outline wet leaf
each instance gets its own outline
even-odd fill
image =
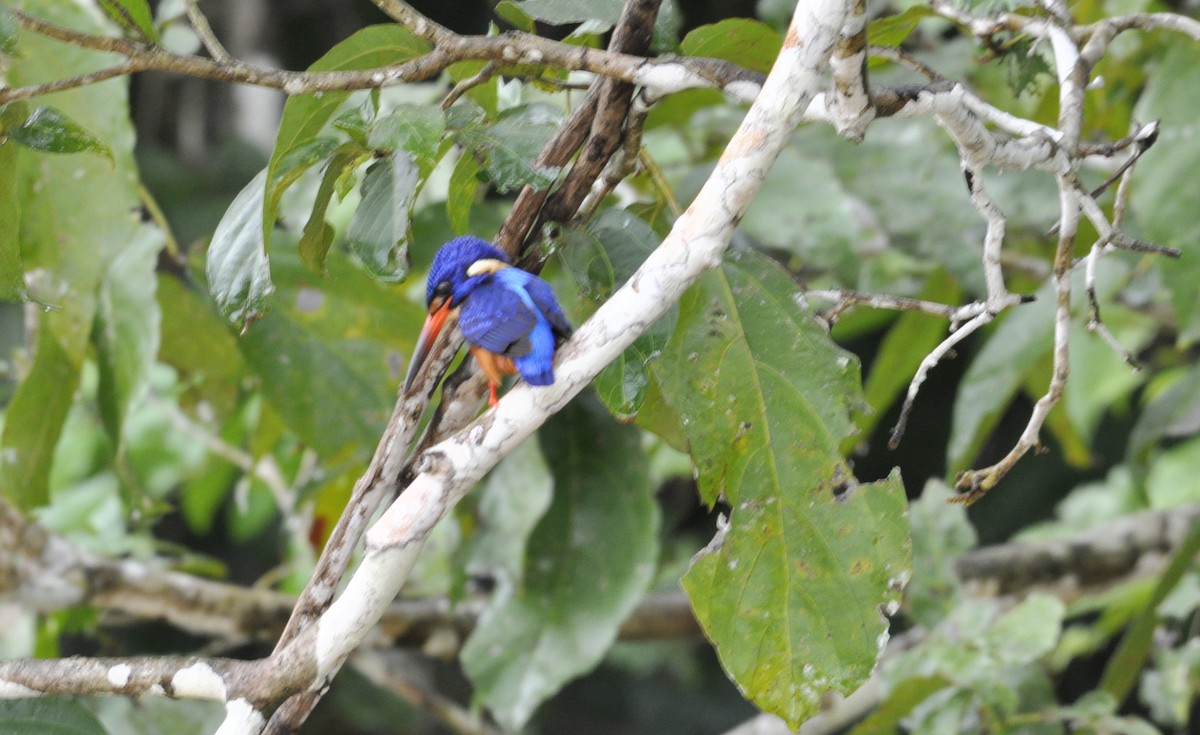
[[[46,697],[40,698],[0,700],[0,730],[7,735],[107,735],[105,729],[92,713],[76,700],[64,697]]]
[[[903,489],[898,477],[856,488],[838,446],[853,429],[849,414],[861,403],[856,359],[833,345],[824,329],[796,302],[797,285],[779,265],[752,251],[735,251],[720,270],[708,273],[682,298],[677,332],[651,371],[680,420],[695,466],[701,496],[710,504],[722,495],[731,507],[729,531],[696,559],[683,581],[699,621],[716,646],[723,665],[749,699],[795,726],[819,709],[824,692],[854,690],[871,672],[888,627],[880,608],[895,605],[910,568],[910,550]]]
[[[266,182],[271,194],[263,207],[261,225],[263,241],[268,241],[275,223],[277,204],[282,193],[282,161],[294,150],[309,144],[317,136],[350,94],[346,92],[327,92],[322,94],[300,95],[290,97],[285,105],[274,150],[268,165]],[[363,28],[337,45],[308,68],[312,71],[361,70],[397,64],[425,53],[429,48],[427,43],[398,24],[386,24]]]
[[[597,665],[615,639],[618,627],[644,593],[656,569],[658,512],[651,493],[638,430],[616,425],[594,398],[584,396],[550,419],[539,433],[539,441],[556,484],[552,503],[528,540],[522,583],[516,588],[501,588],[461,653],[463,665],[479,696],[506,730],[520,729],[539,704],[569,681]]]
[[[537,166],[535,162],[542,149],[555,133],[561,120],[558,112],[543,105],[529,105],[512,111],[494,124],[483,126],[469,126],[456,131],[456,137],[465,148],[481,160],[484,171],[500,193],[516,190],[525,185],[530,185],[537,189],[549,188],[560,171],[560,167]]]
[[[68,153],[89,152],[101,155],[112,160],[112,152],[106,143],[69,118],[59,110],[44,106],[34,109],[21,125],[8,128],[7,132],[13,141],[33,150],[52,153]]]
[[[259,218],[263,205],[267,173],[264,169],[247,184],[232,202],[215,230],[207,252],[206,273],[210,292],[223,315],[236,325],[243,328],[263,316],[267,298],[274,291]]]
[[[408,151],[420,166],[423,176],[427,175],[439,158],[442,136],[445,129],[445,115],[439,108],[419,105],[400,105],[390,114],[375,123],[369,133],[368,145],[373,148],[390,152],[400,149]]]
[[[400,280],[407,272],[407,251],[412,204],[420,181],[420,171],[408,151],[398,150],[388,157],[376,161],[368,168],[362,184],[362,199],[347,227],[346,236],[351,248],[374,277],[390,282]]]
[[[761,21],[742,18],[733,18],[695,28],[680,42],[680,52],[687,56],[711,57],[726,60],[748,69],[764,73],[769,72],[782,45],[782,38],[777,31]]]

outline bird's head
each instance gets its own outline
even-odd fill
[[[501,251],[480,238],[464,235],[446,242],[435,255],[428,278],[426,299],[428,315],[409,365],[404,385],[404,392],[408,390],[450,313],[461,304],[486,275],[510,266],[508,257]]]

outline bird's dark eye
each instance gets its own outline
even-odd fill
[[[450,281],[442,281],[436,285],[433,293],[434,297],[439,297],[444,298],[450,296],[452,292],[452,287]]]

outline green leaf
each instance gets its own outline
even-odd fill
[[[900,722],[911,713],[914,708],[929,697],[951,685],[949,680],[941,676],[907,678],[892,690],[874,711],[852,729],[849,735],[895,735],[900,732]]]
[[[448,218],[452,227],[457,234],[466,234],[471,232],[470,215],[480,183],[478,176],[482,169],[475,157],[468,152],[464,152],[459,158],[452,172],[449,184],[446,205]]]
[[[4,460],[0,480],[0,493],[20,509],[27,510],[44,506],[49,502],[49,476],[57,444],[80,377],[80,364],[72,360],[44,319],[37,335],[36,351],[29,373],[19,385],[6,409],[4,427],[0,443]]]
[[[16,49],[18,39],[20,32],[20,28],[19,24],[9,8],[4,4],[0,3],[0,54],[8,55],[12,55]]]
[[[263,393],[295,434],[328,461],[349,452],[356,456],[366,453],[373,447],[386,420],[391,401],[351,368],[337,352],[295,322],[281,314],[272,314],[265,317],[238,342],[248,367],[261,378]]]
[[[511,0],[502,0],[495,5],[494,12],[498,18],[510,24],[516,29],[530,33],[536,33],[536,20],[523,10],[520,4]]]
[[[306,145],[315,138],[350,94],[346,92],[326,92],[320,95],[300,95],[289,98],[285,106],[274,150],[267,167],[267,185],[272,193],[263,206],[261,226],[263,241],[268,241],[275,223],[277,203],[281,194],[281,164],[286,156],[294,150]],[[360,70],[393,65],[416,57],[428,51],[429,44],[398,24],[386,24],[364,28],[337,45],[309,67],[309,71]]]
[[[362,184],[362,199],[347,228],[346,236],[351,248],[374,277],[390,282],[401,280],[407,272],[407,251],[412,204],[420,181],[420,171],[408,151],[398,150],[388,157],[376,161],[368,168]]]
[[[1160,119],[1162,133],[1158,144],[1138,162],[1138,185],[1132,188],[1130,207],[1146,239],[1158,244],[1180,248],[1186,255],[1176,261],[1161,260],[1159,264],[1166,290],[1170,295],[1179,327],[1178,341],[1183,348],[1200,341],[1200,257],[1195,256],[1195,243],[1200,241],[1200,218],[1186,196],[1180,196],[1177,182],[1191,180],[1200,166],[1200,138],[1186,134],[1200,117],[1200,101],[1190,76],[1200,63],[1200,49],[1194,41],[1185,38],[1164,40],[1168,50],[1157,65],[1134,111],[1134,118],[1140,120]]]
[[[423,176],[427,176],[439,157],[442,138],[445,128],[445,114],[438,107],[408,104],[399,106],[389,115],[376,122],[369,132],[368,145],[373,148],[390,152],[402,148],[412,154],[421,168]]]
[[[582,228],[563,232],[564,247],[558,251],[575,278],[581,292],[597,305],[608,299],[617,288],[628,280],[662,240],[644,220],[625,210],[607,209]],[[633,420],[645,400],[650,383],[647,367],[661,352],[675,328],[678,310],[672,308],[597,376],[594,385],[601,400],[618,419],[624,422]]]
[[[92,713],[76,700],[62,697],[37,698],[0,700],[0,730],[7,735],[106,735],[105,729]]]
[[[926,485],[920,498],[910,504],[909,510],[913,547],[913,566],[912,579],[906,589],[904,602],[906,611],[919,624],[932,628],[944,618],[958,602],[961,596],[961,588],[955,565],[962,554],[977,545],[977,536],[963,505],[948,505],[946,501],[954,495],[953,491],[941,481],[931,479]]]
[[[922,5],[913,5],[900,13],[868,21],[867,38],[869,44],[883,46],[898,47],[907,39],[922,18],[932,15],[933,11],[928,6]]]
[[[259,218],[264,203],[264,190],[267,174],[265,170],[254,177],[235,198],[218,224],[208,248],[206,260],[206,273],[210,292],[223,315],[242,329],[263,316],[267,298],[274,291]]]
[[[658,514],[652,495],[638,430],[616,425],[592,397],[578,399],[548,421],[538,437],[556,483],[553,501],[529,539],[521,588],[502,588],[462,651],[463,665],[479,696],[506,729],[520,729],[539,704],[570,680],[596,666],[615,639],[618,627],[646,590],[656,569]]]
[[[1193,366],[1166,390],[1150,402],[1142,411],[1129,439],[1127,457],[1135,472],[1143,475],[1148,469],[1153,448],[1162,439],[1190,436],[1200,432],[1200,366]]]
[[[1184,539],[1172,554],[1170,563],[1159,577],[1147,605],[1135,617],[1106,666],[1098,688],[1110,694],[1118,701],[1123,701],[1134,686],[1153,647],[1153,639],[1159,623],[1158,607],[1175,588],[1186,573],[1193,568],[1196,557],[1200,552],[1200,525],[1193,525]]]
[[[277,183],[271,188],[271,200],[266,203],[273,211],[277,211],[280,200],[284,192],[306,171],[313,166],[329,158],[340,145],[339,139],[330,136],[321,136],[310,140],[293,148],[279,160],[275,174]]]
[[[782,45],[782,38],[779,33],[766,24],[756,20],[741,18],[734,18],[695,28],[680,42],[680,52],[687,56],[710,57],[726,60],[751,70],[765,73],[769,72]]]
[[[153,16],[147,0],[98,0],[98,4],[105,13],[122,28],[136,37],[156,43],[160,41],[159,35],[153,21]]]
[[[500,584],[518,585],[522,582],[530,537],[550,506],[554,496],[554,478],[537,442],[525,442],[505,458],[488,476],[480,488],[477,512],[478,531],[471,538],[464,567],[467,574],[473,576],[484,575],[498,579]]]
[[[822,695],[829,690],[851,692],[871,673],[888,626],[879,610],[896,604],[911,564],[903,488],[897,478],[856,487],[837,447],[853,428],[849,413],[859,405],[857,362],[831,342],[825,330],[797,303],[798,288],[788,273],[768,258],[748,249],[733,252],[722,268],[705,275],[680,302],[679,325],[662,358],[651,367],[664,396],[681,417],[703,499],[712,504],[722,495],[732,508],[728,531],[696,559],[683,580],[698,618],[736,684],[758,706],[785,719],[793,728],[819,709]]]
[[[42,152],[65,153],[92,152],[113,160],[112,151],[104,141],[92,134],[58,110],[50,107],[43,106],[34,109],[21,125],[8,128],[6,132],[16,142],[28,148]]]
[[[1043,594],[1033,594],[1016,607],[1000,616],[987,630],[979,643],[990,650],[1000,665],[1020,665],[1032,663],[1051,651],[1058,640],[1065,612],[1064,604],[1056,598]]]
[[[545,145],[556,132],[561,121],[560,112],[546,105],[528,105],[511,111],[494,124],[487,126],[468,126],[456,132],[456,138],[470,152],[482,160],[483,169],[501,194],[529,185],[537,189],[549,188],[562,167],[539,166],[534,162]]]
[[[314,272],[324,274],[327,255],[335,234],[333,228],[325,221],[325,216],[340,179],[347,171],[351,171],[370,153],[354,144],[344,144],[329,160],[324,173],[308,220],[304,226],[298,248],[301,259]]]
[[[588,21],[601,21],[591,30],[598,33],[605,32],[615,24],[619,18],[623,7],[623,0],[525,0],[519,3],[519,8],[528,15],[540,21],[554,25],[563,25],[581,23]]]
[[[25,285],[20,250],[20,233],[21,211],[16,150],[13,146],[0,146],[0,222],[12,223],[8,226],[0,227],[0,300],[25,300],[29,297]]]
[[[161,321],[159,360],[175,369],[181,377],[186,389],[180,402],[198,403],[202,401],[213,409],[218,419],[228,416],[235,408],[246,366],[226,323],[199,292],[171,275],[159,274],[156,293]]]
[[[106,430],[116,446],[122,443],[122,430],[126,415],[148,386],[150,376],[159,348],[161,319],[155,292],[157,257],[164,242],[161,232],[143,226],[111,263],[100,286],[94,336],[100,380],[97,396]]]

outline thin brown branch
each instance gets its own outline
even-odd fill
[[[223,46],[214,33],[207,19],[198,7],[197,0],[186,0],[185,6],[187,15],[196,33],[206,49],[215,61],[226,65],[236,63],[234,59]]]

